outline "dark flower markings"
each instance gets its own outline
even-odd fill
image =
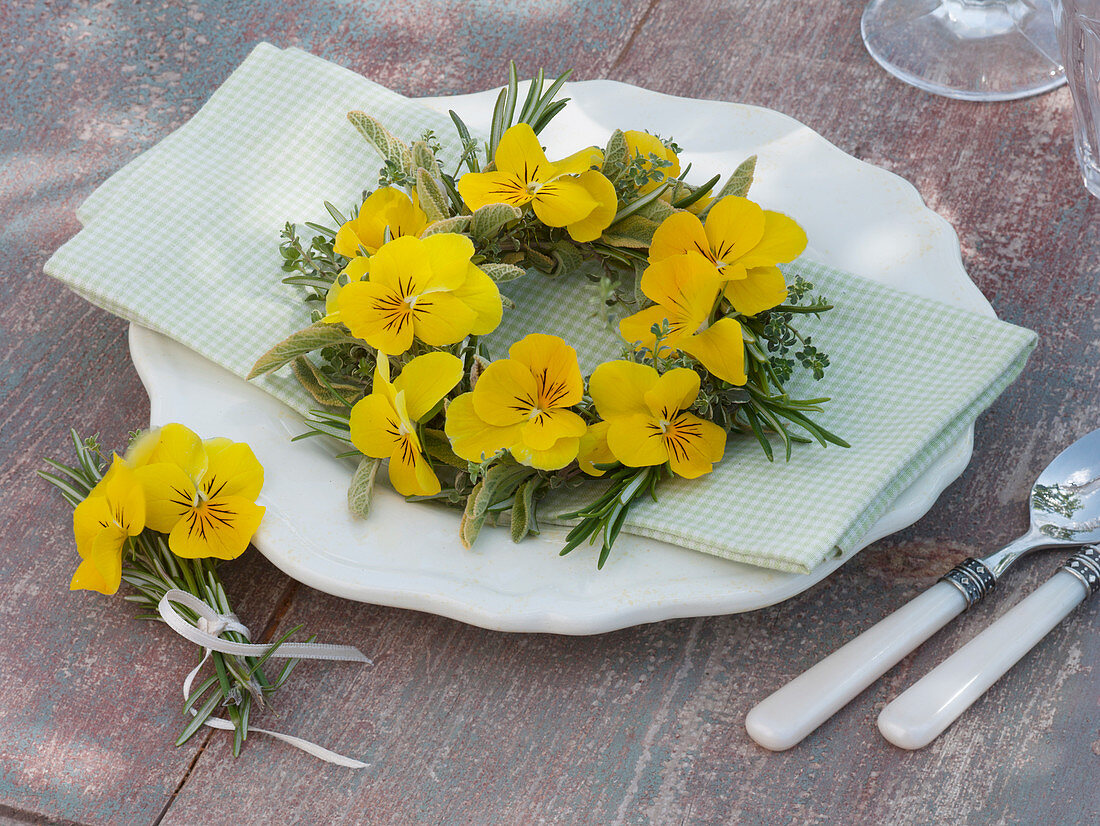
[[[568,388],[564,380],[556,380],[548,384],[548,371],[545,367],[536,377],[537,391],[537,399],[533,399],[527,394],[512,396],[516,404],[509,405],[508,409],[523,413],[530,413],[537,410],[537,415],[532,419],[542,424],[545,418],[549,418],[549,409],[559,407],[561,402],[568,393]]]
[[[372,309],[381,313],[386,320],[383,329],[388,331],[394,329],[399,332],[409,323],[415,319],[416,314],[425,312],[434,305],[433,301],[422,298],[418,299],[415,305],[410,306],[408,300],[413,294],[413,279],[410,275],[407,282],[398,278],[398,289],[396,294],[375,300]]]
[[[698,422],[691,421],[686,413],[682,411],[669,418],[670,409],[662,409],[662,421],[667,423],[663,425],[659,422],[650,422],[645,426],[650,430],[649,437],[663,439],[667,449],[677,460],[686,461],[688,456],[688,448],[693,441],[701,438],[702,432]]]

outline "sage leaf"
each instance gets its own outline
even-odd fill
[[[528,271],[521,267],[505,263],[494,263],[488,262],[479,265],[479,268],[485,272],[495,283],[503,283],[515,280],[526,275]]]
[[[414,167],[412,155],[409,147],[390,133],[379,121],[361,111],[352,111],[347,113],[347,118],[356,129],[379,153],[386,160],[394,162],[407,174],[412,174]]]
[[[471,216],[467,215],[460,215],[440,220],[430,224],[422,231],[420,237],[425,238],[438,233],[461,233],[466,231],[470,224],[471,220]]]
[[[261,375],[277,370],[299,357],[328,346],[349,343],[361,343],[352,336],[344,325],[317,322],[292,334],[265,353],[256,361],[247,377],[251,380]]]
[[[424,170],[433,177],[437,176],[439,171],[438,164],[434,154],[426,142],[422,141],[416,141],[411,145],[410,150],[412,162],[414,168]]]
[[[757,155],[752,155],[737,167],[719,193],[716,200],[729,196],[746,197],[753,181],[757,159]]]
[[[416,191],[420,205],[424,211],[430,224],[441,221],[449,217],[448,200],[440,186],[425,168],[418,168],[416,172]]]
[[[622,130],[616,129],[611,135],[605,148],[604,159],[601,172],[613,182],[619,177],[628,164],[630,159],[626,141]]]
[[[619,222],[607,230],[600,240],[605,243],[618,247],[639,249],[648,248],[652,243],[654,233],[659,226],[657,222],[640,215],[633,215]]]
[[[509,204],[500,203],[486,205],[474,211],[470,224],[470,233],[476,238],[485,240],[495,237],[506,224],[522,217],[522,209]]]
[[[347,494],[349,510],[355,515],[363,519],[368,518],[371,508],[375,479],[382,459],[364,456],[360,461],[351,481]]]
[[[333,384],[329,382],[319,373],[318,368],[308,359],[302,356],[291,361],[291,368],[298,381],[317,402],[323,405],[331,407],[350,407],[361,395],[363,389],[344,384]]]

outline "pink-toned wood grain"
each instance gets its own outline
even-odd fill
[[[0,54],[0,199],[2,360],[0,550],[0,820],[153,824],[270,823],[948,823],[1091,824],[1100,819],[1096,778],[1100,772],[1099,607],[1077,611],[937,742],[920,753],[901,752],[880,739],[873,722],[884,703],[1054,571],[1055,556],[1027,559],[990,600],[902,664],[796,749],[777,756],[755,746],[744,733],[743,716],[754,702],[931,583],[961,557],[993,548],[1025,528],[1025,495],[1035,474],[1069,441],[1100,424],[1099,204],[1086,195],[1073,164],[1068,92],[1007,104],[975,105],[927,96],[892,79],[871,62],[858,38],[860,3],[717,0],[507,4],[438,2],[127,3],[30,3],[0,7],[0,30],[18,34]],[[824,583],[779,606],[746,615],[665,622],[591,638],[496,634],[416,612],[353,604],[291,584],[256,554],[229,567],[226,578],[246,623],[263,629],[289,594],[279,628],[301,621],[324,639],[356,644],[376,659],[374,669],[303,663],[264,724],[372,761],[362,773],[326,766],[257,734],[236,762],[220,732],[173,750],[180,680],[196,653],[161,628],[136,624],[118,602],[65,590],[75,559],[65,506],[32,476],[40,456],[62,450],[70,423],[116,444],[147,418],[147,402],[126,353],[123,324],[44,281],[40,266],[76,228],[74,208],[107,174],[185,121],[258,40],[301,46],[411,95],[474,91],[496,85],[509,56],[526,69],[576,67],[579,78],[608,77],[675,94],[747,102],[792,114],[849,153],[906,177],[958,231],[966,267],[1002,318],[1037,329],[1042,340],[1025,373],[978,423],[975,457],[966,473],[919,524],[871,547]]]

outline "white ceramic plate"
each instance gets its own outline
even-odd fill
[[[668,618],[741,612],[771,605],[801,592],[843,564],[844,558],[825,562],[809,575],[786,574],[728,561],[653,540],[623,535],[603,572],[595,571],[594,550],[584,547],[559,558],[564,532],[552,528],[515,546],[501,529],[485,529],[474,551],[462,550],[457,538],[458,513],[441,507],[410,504],[382,485],[370,520],[356,520],[346,510],[346,492],[354,464],[336,459],[319,440],[289,441],[304,428],[298,416],[263,392],[165,337],[131,326],[129,349],[151,400],[151,419],[156,424],[179,420],[198,431],[249,442],[268,472],[261,502],[269,509],[254,543],[279,569],[314,588],[350,599],[427,611],[495,630],[590,634]],[[572,102],[542,136],[552,155],[603,142],[615,127],[673,133],[701,180],[717,172],[728,173],[750,153],[760,155],[752,198],[798,219],[810,237],[809,257],[914,293],[992,316],[992,309],[964,272],[954,230],[924,204],[916,190],[901,178],[852,158],[797,121],[773,111],[735,104],[674,98],[607,80],[567,85]],[[970,461],[972,429],[906,491],[864,537],[861,547],[917,521]],[[487,131],[496,90],[473,95],[424,100],[431,107],[456,110],[471,126]]]

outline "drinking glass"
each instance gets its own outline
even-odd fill
[[[1100,0],[1054,0],[1053,6],[1059,40],[1074,105],[1074,125],[1075,149],[1086,188],[1095,196],[1100,197]]]
[[[872,57],[891,74],[918,88],[948,97],[981,101],[1010,100],[1050,91],[1065,82],[1050,0],[872,0],[862,13],[861,28],[863,40]]]

